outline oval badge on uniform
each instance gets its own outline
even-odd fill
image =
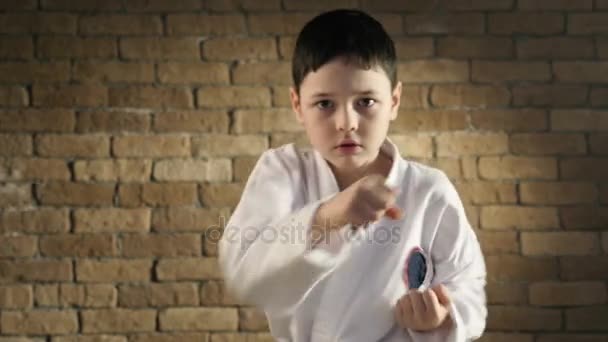
[[[433,266],[432,265],[426,253],[419,247],[414,247],[409,253],[404,264],[403,275],[403,280],[407,289],[421,289],[428,282],[431,275],[432,270],[429,269]]]

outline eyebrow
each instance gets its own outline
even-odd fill
[[[324,92],[320,92],[319,93],[315,93],[311,96],[314,98],[325,97],[330,97],[334,95],[333,93]],[[377,93],[373,90],[366,90],[364,91],[356,92],[357,95],[370,95],[375,94]]]

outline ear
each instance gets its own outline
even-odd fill
[[[300,98],[297,92],[294,87],[290,87],[290,97],[292,109],[296,117],[297,121],[301,124],[303,123],[303,119],[301,109],[301,105]]]
[[[391,115],[391,121],[397,118],[399,109],[402,90],[402,83],[398,81],[394,88],[392,94]]]

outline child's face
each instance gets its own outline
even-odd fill
[[[347,170],[368,165],[374,161],[387,134],[390,122],[397,117],[402,84],[398,83],[392,90],[389,78],[381,67],[375,67],[367,70],[354,63],[347,63],[346,58],[337,58],[325,64],[315,72],[308,73],[300,85],[300,94],[291,88],[291,101],[298,120],[304,127],[312,146],[337,168]],[[357,142],[360,146],[347,148],[338,146],[346,139],[351,139]]]

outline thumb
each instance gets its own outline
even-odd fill
[[[396,220],[400,219],[403,215],[403,214],[400,208],[396,207],[390,207],[392,208],[387,209],[385,213],[385,215],[394,220]]]
[[[432,288],[436,295],[440,304],[444,306],[449,306],[451,302],[451,301],[448,290],[447,289],[443,284],[438,284]]]

